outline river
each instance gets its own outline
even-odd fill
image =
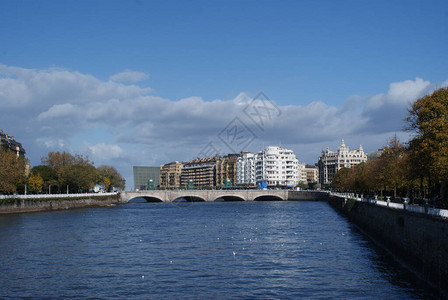
[[[385,299],[434,298],[432,290],[420,282],[410,273],[394,262],[387,253],[378,247],[343,217],[324,202],[222,202],[218,203],[130,203],[114,207],[7,215],[0,215],[0,298],[14,298],[25,297],[46,298],[169,299],[238,299],[357,298]]]

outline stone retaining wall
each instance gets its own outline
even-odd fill
[[[327,200],[328,196],[328,192],[312,191],[288,191],[288,195],[287,200],[292,201],[323,201]]]
[[[399,209],[394,209],[375,205],[371,203],[363,202],[331,196],[328,201],[330,205],[347,216],[353,222],[413,270],[419,274],[428,282],[438,288],[441,293],[447,296],[448,288],[448,220],[443,218]]]
[[[56,199],[14,199],[2,200],[0,203],[0,214],[31,212],[41,211],[60,210],[76,208],[111,206],[115,205],[119,203],[118,195],[113,196],[102,196],[96,197],[76,198],[66,199],[62,198]]]

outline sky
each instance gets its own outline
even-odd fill
[[[343,138],[348,148],[357,149],[361,144],[366,152],[375,151],[396,135],[405,144],[412,134],[404,131],[407,110],[415,100],[439,88],[448,86],[448,1],[368,1],[364,0],[348,1],[117,1],[42,1],[0,0],[0,128],[22,143],[32,166],[39,165],[48,152],[63,151],[87,156],[98,166],[105,164],[115,166],[127,180],[127,188],[133,188],[132,166],[156,166],[173,161],[186,161],[216,153],[223,154],[245,150],[257,152],[269,145],[280,145],[294,151],[300,162],[314,165],[323,149],[336,150]]]

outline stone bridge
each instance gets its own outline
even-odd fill
[[[327,192],[301,191],[279,190],[257,190],[251,189],[253,190],[159,190],[137,191],[129,191],[121,192],[120,195],[121,202],[125,203],[135,198],[143,198],[149,202],[172,202],[180,199],[184,199],[189,202],[202,202],[225,201],[248,201],[285,200],[294,200],[298,201],[303,200],[322,200],[327,196]]]

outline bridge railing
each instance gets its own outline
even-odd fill
[[[16,195],[0,195],[0,199],[35,199],[54,198],[77,198],[84,197],[82,198],[89,197],[110,196],[119,194],[116,192],[113,192],[109,193],[88,193],[66,194],[38,194]]]
[[[391,202],[392,201],[386,201],[374,199],[358,197],[358,196],[352,193],[341,193],[331,192],[330,195],[344,198],[351,199],[361,202],[368,202],[379,206],[383,206],[388,207],[394,209],[400,209],[410,211],[412,212],[425,214],[442,217],[444,218],[448,218],[448,209],[440,209],[427,206],[429,205],[421,206],[408,204]]]

